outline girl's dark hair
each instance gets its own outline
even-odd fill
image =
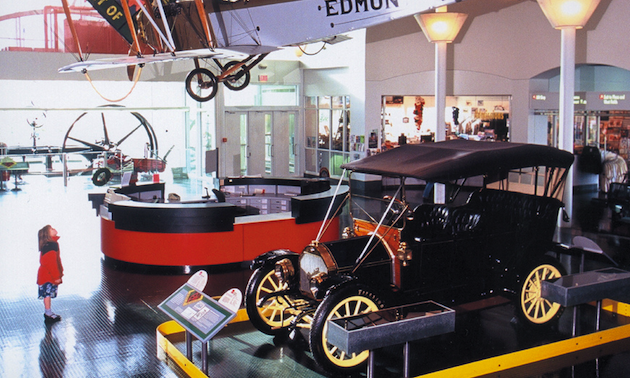
[[[51,225],[47,225],[38,231],[38,246],[40,251],[47,242],[52,241],[51,237],[50,236],[50,230],[52,227]]]

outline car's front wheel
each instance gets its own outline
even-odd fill
[[[372,292],[364,286],[357,284],[348,284],[336,290],[332,290],[323,300],[318,307],[315,313],[309,336],[311,351],[316,362],[325,370],[331,373],[340,373],[347,374],[360,368],[369,356],[369,350],[358,354],[348,354],[328,342],[327,337],[328,321],[332,319],[361,314],[378,310],[384,307],[382,301]]]
[[[522,285],[519,293],[518,310],[521,317],[529,323],[535,325],[546,325],[560,316],[562,312],[562,305],[550,301],[542,297],[542,281],[561,277],[562,275],[566,274],[564,268],[556,261],[552,259],[546,259],[530,269]]]
[[[299,313],[296,308],[299,300],[295,300],[286,294],[288,284],[280,282],[274,273],[274,265],[261,267],[255,270],[250,279],[246,288],[245,299],[246,310],[250,320],[255,327],[262,332],[271,335],[279,334],[285,331],[294,321],[297,314]],[[274,293],[285,293],[276,295]]]

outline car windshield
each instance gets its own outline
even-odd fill
[[[366,193],[362,191],[358,191],[351,186],[351,206],[350,211],[353,219],[360,219],[374,223],[379,223],[384,214],[386,214],[383,225],[388,226],[399,220],[398,214],[403,210],[404,206],[402,202],[399,188],[388,189],[384,191],[385,195],[382,193]],[[416,205],[422,203],[421,198],[414,201]],[[392,201],[393,197],[399,201]],[[414,208],[410,205],[409,207]]]

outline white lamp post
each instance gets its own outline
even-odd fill
[[[543,12],[553,27],[561,31],[561,52],[559,102],[559,148],[573,153],[574,109],[575,75],[575,58],[576,30],[584,27],[601,0],[537,0]],[[571,220],[572,214],[573,188],[573,173],[572,168],[567,177],[564,199],[566,212]]]
[[[446,89],[446,62],[447,44],[453,42],[460,30],[467,17],[467,14],[446,12],[446,7],[440,7],[433,13],[417,14],[415,17],[425,35],[430,42],[435,43],[435,90],[436,112],[436,141],[441,141],[445,139],[445,125],[444,121],[445,117]]]
[[[433,13],[418,14],[414,16],[428,40],[435,44],[435,103],[436,115],[435,136],[435,141],[441,141],[445,140],[446,74],[447,66],[447,44],[453,42],[460,30],[467,17],[467,14],[446,12],[446,7],[440,7]],[[445,189],[443,185],[436,185],[434,193],[435,203],[445,203]]]

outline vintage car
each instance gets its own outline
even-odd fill
[[[352,226],[345,229],[341,240],[324,243],[315,238],[301,253],[285,250],[274,250],[259,256],[252,264],[253,272],[246,290],[246,308],[252,323],[262,332],[273,335],[302,328],[307,330],[313,358],[325,370],[332,373],[348,373],[360,367],[370,352],[348,355],[327,341],[327,320],[395,306],[433,300],[448,306],[496,296],[513,296],[522,321],[537,327],[549,324],[560,316],[561,306],[541,298],[540,281],[567,274],[558,257],[570,249],[552,241],[561,208],[566,175],[574,160],[571,153],[542,145],[455,140],[444,142],[407,145],[342,165],[350,174],[349,212]],[[355,190],[358,185],[351,178],[357,173],[383,176],[383,183],[393,183],[390,196],[375,198]],[[446,191],[446,204],[416,203],[410,195],[413,185],[423,188],[421,179]]]

